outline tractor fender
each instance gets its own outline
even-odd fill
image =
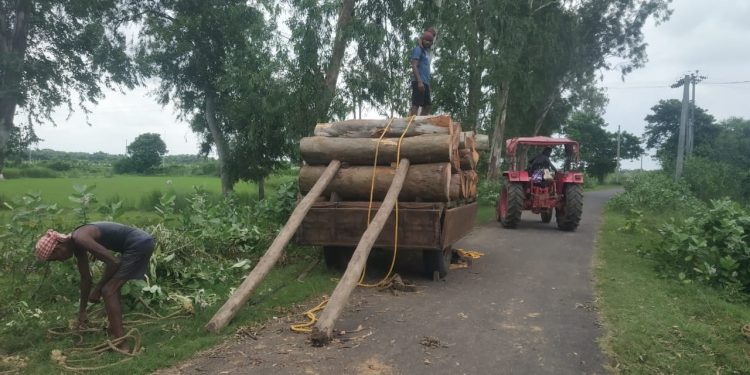
[[[583,184],[584,182],[584,177],[583,173],[579,172],[566,172],[562,179],[558,180],[561,184],[561,185],[570,183],[575,184]]]
[[[505,171],[507,172],[503,172],[503,176],[507,179],[508,182],[527,182],[530,180],[529,175],[527,171]]]

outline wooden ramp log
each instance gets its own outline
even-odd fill
[[[402,159],[396,172],[391,185],[382,204],[360,240],[355,250],[344,274],[336,287],[313,329],[311,336],[312,343],[316,346],[322,346],[330,342],[334,323],[341,313],[351,293],[356,286],[363,270],[372,247],[379,236],[397,201],[398,196],[404,184],[410,164],[409,159]]]
[[[314,131],[314,136],[352,138],[379,138],[383,132],[390,119],[353,119],[338,122],[324,123],[317,124]],[[451,119],[449,115],[435,115],[433,116],[417,116],[412,123],[405,136],[408,137],[427,134],[452,134]],[[410,117],[394,119],[385,137],[400,137],[409,122]]]
[[[298,228],[310,208],[333,178],[340,167],[340,161],[334,159],[325,169],[307,194],[294,209],[288,220],[264,255],[246,278],[225,303],[214,315],[205,327],[209,331],[216,333],[221,331],[245,304],[254,290],[266,276],[270,270],[280,257],[283,250]]]
[[[378,165],[389,165],[397,160],[398,138],[385,138],[380,141],[376,138],[337,138],[316,136],[302,138],[300,142],[300,155],[305,162],[310,165],[326,165],[332,160],[339,160],[343,163],[355,165],[373,165],[376,148],[378,148]],[[422,135],[403,139],[400,150],[400,157],[408,159],[415,164],[450,162],[453,155],[452,150],[454,146],[450,135]]]
[[[431,164],[415,164],[409,169],[404,186],[399,196],[399,201],[416,201],[447,202],[449,198],[449,190],[451,167],[449,163],[435,163]],[[360,201],[369,200],[372,182],[373,166],[352,166],[347,168],[341,168],[323,193],[327,196],[334,192],[343,200]],[[395,175],[394,169],[390,167],[380,166],[375,169],[375,187],[373,193],[373,200],[382,200],[389,190]],[[304,166],[300,169],[299,178],[299,187],[301,192],[306,193],[323,172],[324,166]]]

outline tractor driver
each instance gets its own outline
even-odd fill
[[[556,174],[557,170],[550,160],[550,157],[552,152],[552,148],[548,146],[543,149],[542,152],[532,158],[529,163],[527,171],[530,173],[532,182],[538,184],[544,184],[545,181],[552,178],[545,176],[545,170],[553,170]]]

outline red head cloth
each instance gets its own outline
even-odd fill
[[[42,261],[46,261],[49,257],[58,243],[63,240],[68,238],[68,236],[55,231],[51,229],[37,241],[35,248],[35,255],[38,260]]]
[[[423,33],[421,37],[422,40],[426,40],[432,42],[434,38],[433,34],[431,32],[427,31]]]

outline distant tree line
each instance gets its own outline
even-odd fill
[[[311,133],[315,123],[355,116],[366,106],[374,107],[384,116],[404,115],[408,108],[408,52],[415,44],[415,37],[431,25],[438,29],[433,68],[435,109],[452,114],[465,128],[491,134],[491,153],[487,171],[490,178],[496,178],[505,138],[514,136],[557,133],[575,111],[600,111],[607,98],[596,86],[599,74],[614,58],[623,75],[643,65],[646,59],[642,28],[649,19],[664,20],[670,16],[669,0],[584,0],[580,1],[454,0],[403,1],[385,0],[260,1],[228,0],[110,0],[50,1],[0,1],[0,48],[0,173],[9,155],[38,141],[33,127],[53,122],[51,114],[59,107],[86,109],[102,98],[104,87],[132,88],[148,79],[158,80],[157,102],[173,104],[202,140],[201,153],[218,155],[223,193],[231,193],[234,183],[243,179],[260,182],[275,168],[297,157],[297,140]],[[139,30],[133,40],[126,31]]]

